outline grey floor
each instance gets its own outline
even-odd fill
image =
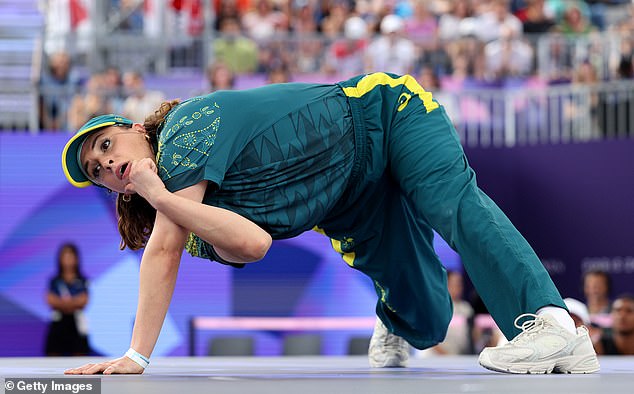
[[[124,393],[137,394],[172,393],[183,394],[202,393],[327,394],[335,393],[356,394],[387,393],[518,393],[544,394],[549,393],[611,393],[634,393],[634,357],[601,357],[601,373],[586,375],[511,375],[492,372],[479,367],[476,356],[411,359],[409,369],[369,369],[366,357],[348,357],[257,357],[247,358],[235,357],[155,358],[144,375],[100,376],[102,393]],[[64,369],[99,360],[94,358],[0,358],[0,377],[16,377],[61,378]]]

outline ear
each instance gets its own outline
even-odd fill
[[[132,127],[132,129],[138,132],[142,133],[146,133],[146,131],[143,125],[144,124],[138,123],[134,123]]]

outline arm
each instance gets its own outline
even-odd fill
[[[70,314],[77,310],[84,308],[88,301],[88,296],[86,292],[70,297],[61,297],[53,293],[49,292],[47,295],[47,302],[51,308],[59,311],[65,314]]]
[[[185,229],[175,224],[158,212],[154,229],[143,254],[140,269],[139,296],[137,310],[131,343],[131,347],[143,355],[149,358],[156,343],[172,297],[176,281],[182,252],[188,233]]]
[[[197,194],[201,195],[200,200],[192,200],[163,189],[157,192],[149,201],[155,208],[175,222],[191,231],[210,244],[214,246],[215,251],[225,260],[238,263],[247,263],[262,259],[270,247],[272,240],[269,234],[254,223],[240,215],[228,210],[203,204],[200,202],[208,183],[204,181],[191,187]]]
[[[149,358],[155,346],[173,294],[182,253],[189,231],[173,222],[161,213],[157,212],[154,228],[143,254],[140,267],[139,294],[137,310],[131,343],[131,347],[141,354]],[[81,367],[64,371],[68,374],[94,374],[102,372],[106,374],[121,373],[129,374],[142,373],[144,369],[125,356],[111,361],[95,364],[87,364]],[[192,196],[192,190],[186,189],[179,192],[188,198]]]
[[[156,167],[153,161],[147,158],[134,163],[129,176],[131,183],[127,191],[138,193],[148,201],[155,209],[174,223],[194,233],[213,246],[220,257],[230,262],[243,263],[257,261],[264,257],[272,242],[271,236],[256,224],[238,214],[225,209],[206,205],[202,203],[208,181],[204,181],[176,193],[169,192],[156,174]]]
[[[201,203],[206,187],[206,181],[174,193],[168,192],[154,172],[147,170],[145,175],[151,174],[148,186],[141,195],[157,208],[157,214],[153,230],[142,258],[140,272],[139,300],[132,338],[131,347],[144,356],[150,357],[157,340],[172,297],[183,248],[190,232],[194,231],[210,243],[217,242],[221,245],[238,249],[244,241],[256,236],[269,240],[266,250],[270,244],[270,236],[256,225],[239,215],[219,208],[209,209]],[[67,374],[93,374],[101,372],[105,374],[120,373],[142,373],[143,369],[126,356],[115,360],[97,364],[88,364],[78,368],[67,370]],[[248,244],[246,253],[238,250],[237,258],[252,258],[256,255]],[[221,257],[235,259],[234,255],[223,251]],[[231,240],[223,241],[225,236],[229,238],[238,238],[238,242]],[[132,171],[140,170],[135,164]],[[209,220],[209,224],[203,223]]]

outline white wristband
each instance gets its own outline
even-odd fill
[[[126,358],[127,357],[136,363],[144,369],[149,365],[149,359],[136,351],[132,348],[130,348],[125,354]]]

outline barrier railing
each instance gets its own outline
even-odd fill
[[[571,85],[524,89],[471,89],[453,92],[433,92],[440,103],[444,105],[457,130],[464,145],[472,147],[492,147],[579,142],[607,138],[634,138],[634,80],[590,85]],[[66,101],[61,97],[55,96],[61,102]],[[140,114],[137,118],[142,119],[145,114]],[[59,95],[61,92],[50,92]],[[73,97],[68,97],[68,103]]]
[[[493,147],[524,145],[580,142],[605,138],[630,138],[634,136],[634,80],[590,85],[572,85],[549,87],[541,89],[483,90],[468,90],[456,93],[442,95],[443,103],[454,122],[464,144],[468,146]]]

